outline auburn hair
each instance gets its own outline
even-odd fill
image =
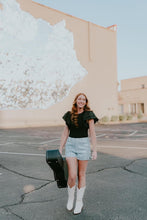
[[[90,111],[89,102],[87,96],[83,93],[78,93],[75,98],[73,104],[71,111],[71,121],[73,122],[76,127],[78,127],[78,117],[77,104],[77,100],[80,95],[81,95],[85,96],[86,102],[85,106],[84,107],[84,111]]]

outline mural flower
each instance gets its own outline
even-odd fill
[[[3,6],[3,8],[0,12],[0,22],[1,20],[0,29],[0,109],[3,109],[40,108],[44,109],[57,102],[62,100],[69,92],[72,87],[87,74],[87,71],[82,67],[77,58],[74,48],[74,42],[73,35],[65,26],[65,21],[62,21],[53,26],[52,26],[47,22],[41,19],[37,19],[27,12],[22,11],[18,3],[14,0],[0,0],[0,2]]]

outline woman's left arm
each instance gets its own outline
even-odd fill
[[[96,135],[95,130],[94,121],[95,120],[91,119],[87,122],[89,122],[89,129],[92,145],[92,160],[96,160],[97,158],[96,143]]]

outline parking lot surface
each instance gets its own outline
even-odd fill
[[[60,219],[115,220],[147,220],[147,123],[133,123],[131,124],[101,125],[96,125],[97,146],[98,156],[96,161],[89,161],[87,172],[87,187],[84,198],[84,209],[80,215],[74,215],[66,210],[67,194],[67,188],[59,189],[54,179],[52,171],[47,164],[45,158],[46,150],[59,148],[60,139],[63,128],[62,126],[54,127],[35,128],[13,129],[1,129],[0,132],[0,220],[16,220],[20,219],[27,220],[56,220]]]

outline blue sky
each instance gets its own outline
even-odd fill
[[[102,26],[106,27],[117,23],[118,30],[117,31],[117,60],[118,80],[120,83],[120,80],[130,78],[138,77],[147,75],[147,0],[86,0],[33,0],[35,1],[66,13]]]

